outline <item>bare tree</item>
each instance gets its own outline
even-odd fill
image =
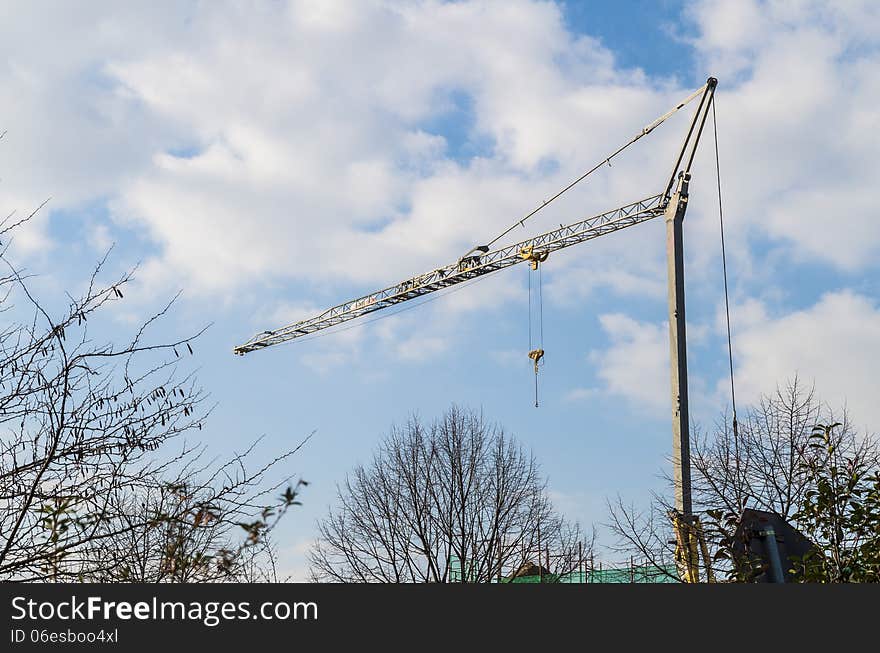
[[[815,485],[815,479],[804,466],[808,456],[817,455],[810,446],[812,433],[817,424],[839,422],[840,426],[834,433],[836,452],[842,455],[855,455],[876,464],[880,457],[876,439],[870,434],[861,434],[854,428],[846,411],[839,414],[821,402],[812,386],[806,388],[796,375],[772,395],[761,397],[755,407],[748,411],[735,430],[731,421],[723,420],[718,424],[712,437],[697,433],[693,440],[694,503],[701,509],[719,508],[731,513],[740,513],[745,506],[773,512],[790,519],[802,503],[804,493]]]
[[[655,494],[647,507],[641,509],[631,503],[626,503],[622,497],[618,496],[607,504],[609,519],[606,525],[617,540],[609,548],[618,553],[643,561],[661,577],[676,581],[680,580],[676,567],[675,535],[668,515],[671,505],[667,498]]]
[[[592,548],[592,540],[586,541],[578,525],[569,523],[553,510],[537,462],[498,427],[487,424],[478,413],[453,407],[439,420],[426,425],[414,416],[402,429],[393,428],[368,465],[355,468],[338,492],[339,505],[319,523],[320,538],[310,554],[312,578],[319,581],[354,582],[488,582],[508,578],[530,563],[549,581],[576,569]]]
[[[298,505],[297,495],[304,481],[299,481],[278,497],[272,495],[280,492],[285,481],[266,487],[261,484],[266,471],[296,452],[298,447],[259,469],[248,471],[244,464],[254,447],[211,469],[203,465],[199,473],[194,473],[191,464],[201,461],[201,451],[188,457],[185,468],[167,478],[153,475],[141,478],[137,487],[124,487],[107,500],[116,519],[104,519],[100,533],[108,535],[100,544],[85,551],[100,555],[99,559],[87,559],[81,579],[105,582],[204,582],[230,581],[251,582],[278,582],[274,547],[269,539],[272,529],[291,506]]]
[[[822,423],[841,423],[833,433],[833,451],[841,457],[853,457],[876,469],[880,460],[880,448],[874,436],[857,432],[846,412],[838,414],[818,398],[813,387],[805,386],[796,375],[772,394],[760,397],[756,405],[745,411],[735,428],[728,416],[720,420],[711,434],[695,431],[692,436],[691,455],[694,511],[704,514],[705,531],[711,549],[718,552],[731,537],[739,516],[746,507],[775,512],[797,528],[806,529],[797,516],[807,493],[816,489],[816,476],[809,469],[823,467],[827,462],[816,458],[825,454],[811,445],[815,425]],[[673,562],[674,536],[666,514],[670,506],[667,498],[657,495],[649,507],[641,511],[619,499],[609,507],[611,530],[618,536],[618,551],[638,554],[660,567],[666,567]],[[732,573],[729,559],[715,561]],[[668,487],[672,488],[672,480],[667,477]]]
[[[266,485],[266,473],[295,452],[290,451],[264,466],[248,472],[250,449],[222,464],[205,459],[205,448],[186,441],[185,436],[200,431],[210,411],[192,373],[180,373],[179,358],[193,352],[192,344],[199,333],[169,343],[148,342],[150,328],[168,312],[174,300],[141,325],[120,345],[95,343],[88,330],[93,317],[121,299],[132,272],[101,284],[106,258],[97,265],[80,297],[67,296],[66,307],[52,311],[32,293],[29,277],[11,263],[4,248],[0,254],[0,310],[8,319],[0,334],[0,578],[9,580],[162,581],[201,581],[235,578],[247,568],[253,576],[254,555],[281,514],[295,503],[300,486],[285,480]],[[17,224],[0,228],[4,241]]]

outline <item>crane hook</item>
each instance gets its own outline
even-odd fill
[[[545,353],[543,349],[539,348],[529,352],[528,357],[534,361],[535,383],[535,407],[538,407],[538,374],[539,362],[543,357]]]
[[[538,372],[539,361],[543,358],[544,354],[544,350],[539,348],[529,352],[528,357],[534,361],[534,367],[535,373],[537,376]]]

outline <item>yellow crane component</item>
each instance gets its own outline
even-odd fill
[[[542,348],[538,348],[529,352],[528,357],[534,361],[535,383],[535,407],[539,407],[538,396],[538,378],[539,362],[543,357],[545,352]]]
[[[546,261],[549,255],[549,251],[535,252],[534,249],[534,245],[529,245],[522,248],[520,252],[520,257],[530,262],[532,270],[537,270],[539,263]]]
[[[534,369],[536,376],[538,373],[539,361],[543,358],[544,354],[544,350],[540,348],[532,350],[528,353],[528,357],[534,361]]]
[[[700,555],[703,559],[702,565],[705,575],[705,581],[709,583],[715,583],[715,578],[711,563],[711,559],[703,529],[698,516],[693,514],[686,515],[676,510],[670,510],[668,514],[676,537],[675,560],[681,579],[687,583],[701,583],[700,564]]]

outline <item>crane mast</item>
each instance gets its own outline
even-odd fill
[[[663,216],[666,224],[671,394],[675,506],[669,513],[677,538],[676,557],[683,581],[699,582],[699,553],[705,558],[707,580],[713,580],[708,554],[698,518],[693,514],[691,492],[685,302],[683,222],[687,206],[691,169],[699,140],[714,96],[717,80],[710,76],[707,83],[674,108],[653,122],[613,156],[654,129],[671,115],[697,96],[700,100],[664,191],[658,194],[492,251],[485,245],[475,247],[456,262],[327,309],[315,316],[272,330],[262,332],[234,349],[235,354],[240,355],[298,339],[387,308],[529,261],[535,266],[550,253]],[[585,175],[562,191],[568,190]],[[533,215],[540,207],[525,217]]]
[[[675,189],[665,206],[668,295],[668,305],[673,453],[674,508],[668,513],[676,535],[676,559],[682,579],[688,582],[700,582],[699,556],[701,552],[705,562],[706,580],[714,580],[708,551],[699,518],[692,511],[686,331],[684,262],[683,222],[687,207],[691,168],[702,131],[714,96],[717,80],[710,76],[678,156],[667,186],[665,198],[675,183]]]

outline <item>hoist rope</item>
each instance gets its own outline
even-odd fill
[[[532,351],[533,348],[532,343],[532,317],[533,313],[532,306],[532,285],[531,281],[532,275],[530,269],[527,274],[528,274],[528,319],[529,341],[529,351]]]
[[[713,97],[712,108],[715,154],[717,189],[721,242],[722,264],[724,292],[726,320],[729,367],[730,386],[733,416],[733,425],[735,436],[737,433],[737,418],[735,392],[735,384],[732,343],[729,299],[728,280],[723,215],[722,192],[720,174],[720,163],[715,102]]]
[[[487,243],[489,247],[512,231],[518,226],[523,226],[526,221],[604,165],[610,165],[610,161],[643,137],[647,135],[673,115],[705,91],[706,86],[704,85],[667,112],[645,127],[628,142],[603,159],[597,164],[529,213],[515,222],[511,226]]]
[[[543,291],[542,272],[542,268],[539,264],[538,273],[538,289],[539,311],[539,347],[543,349]]]
[[[543,311],[542,272],[540,263],[537,268],[538,284],[535,292],[536,298],[533,303],[533,289],[532,278],[534,270],[528,269],[528,319],[529,341],[529,349],[530,359],[533,352],[540,351],[539,357],[534,359],[535,381],[535,407],[538,407],[538,367],[543,365]],[[533,342],[533,320],[534,318],[537,342]],[[537,316],[535,316],[533,306],[537,306]]]
[[[537,372],[534,376],[535,382],[534,380],[535,386],[535,408],[539,407],[538,396],[538,377]]]
[[[530,269],[528,273],[529,318],[529,350],[533,350],[533,343],[536,348],[543,348],[543,306],[542,283],[542,274],[540,266],[537,271],[538,275],[538,279],[537,286],[533,288],[532,279],[534,271]],[[536,336],[533,339],[533,330]],[[535,296],[534,302],[533,295]]]

